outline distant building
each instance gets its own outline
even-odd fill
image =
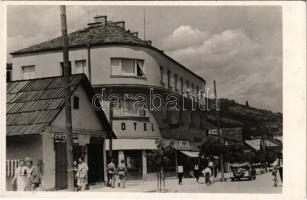
[[[67,187],[66,172],[67,168],[66,163],[66,156],[65,111],[64,107],[65,101],[63,77],[53,77],[28,80],[14,81],[7,84],[6,144],[6,173],[8,190],[10,190],[10,180],[14,174],[17,166],[18,160],[30,157],[42,172],[42,178],[44,189],[48,190],[57,189],[62,189]],[[77,161],[80,156],[84,157],[89,166],[88,181],[90,184],[104,181],[105,177],[106,154],[105,147],[105,139],[111,137],[115,137],[110,125],[103,111],[95,111],[90,104],[94,93],[88,80],[84,75],[72,75],[71,80],[72,124],[73,142],[73,159]]]
[[[109,101],[112,95],[120,95],[119,108],[110,112],[110,106],[105,109],[117,139],[113,140],[111,146],[107,140],[105,145],[107,150],[112,146],[112,156],[118,160],[125,159],[128,169],[129,178],[146,178],[148,173],[152,173],[156,171],[151,151],[156,148],[156,140],[161,138],[166,141],[174,140],[178,152],[167,171],[175,172],[176,163],[187,159],[191,154],[184,152],[198,152],[199,148],[206,136],[206,112],[197,108],[204,104],[203,92],[205,87],[206,81],[201,77],[151,45],[151,41],[145,41],[139,38],[137,33],[125,29],[125,22],[109,22],[106,16],[96,16],[95,22],[80,30],[75,31],[69,34],[69,56],[71,65],[71,74],[84,73],[90,81],[97,94],[102,94],[104,104]],[[11,53],[13,65],[13,80],[19,80],[57,76],[62,76],[62,37],[58,38]],[[180,104],[186,103],[186,107],[171,111],[167,109],[152,110],[148,101],[153,99],[150,92],[162,96],[165,100],[170,94],[180,99]],[[144,109],[134,109],[136,95],[145,95],[147,101]],[[185,170],[189,170],[193,166],[186,162]],[[125,94],[131,94],[127,98]],[[193,105],[196,109],[192,110]]]

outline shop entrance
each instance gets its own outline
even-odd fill
[[[125,156],[125,160],[127,165],[128,175],[127,179],[142,179],[142,151],[132,150],[130,151],[126,151],[124,152]]]
[[[88,183],[91,184],[104,181],[104,175],[103,148],[103,139],[97,138],[92,138],[90,144],[87,145],[88,159],[88,164],[89,168],[88,175]]]

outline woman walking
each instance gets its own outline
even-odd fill
[[[196,182],[200,181],[199,180],[200,173],[199,164],[196,163],[194,166],[194,177],[196,178]]]
[[[183,172],[183,166],[182,165],[178,165],[177,170],[179,182],[178,182],[180,186],[182,183],[183,174],[184,170]]]
[[[79,160],[78,170],[76,175],[77,177],[77,182],[78,190],[84,191],[87,183],[88,175],[87,177],[88,168],[87,164],[84,162],[84,158],[80,157]]]
[[[11,181],[12,185],[16,184],[14,183],[16,182],[17,187],[17,191],[25,191],[27,180],[27,171],[24,159],[19,161],[19,165],[15,170],[15,175]]]
[[[127,173],[127,169],[125,163],[124,165],[124,160],[121,160],[121,161],[118,166],[117,169],[117,173],[121,182],[120,181],[120,186],[124,188],[125,188],[125,185]]]

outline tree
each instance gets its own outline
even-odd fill
[[[175,155],[176,151],[175,147],[174,146],[174,141],[172,140],[167,144],[161,139],[156,141],[157,147],[156,151],[155,149],[154,152],[154,160],[157,167],[157,191],[162,192],[162,187],[164,192],[165,190],[166,192],[165,177],[165,169],[166,165],[170,162],[171,158]]]
[[[221,166],[222,176],[223,177],[224,162],[222,160],[223,156],[224,158],[227,152],[227,146],[217,137],[209,136],[201,146],[200,150],[200,154],[199,157],[203,157],[201,156],[208,157],[213,157],[215,156],[220,157],[221,161]],[[222,181],[224,181],[222,177],[221,182]]]

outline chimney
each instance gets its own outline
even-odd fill
[[[138,37],[138,32],[132,32],[132,34],[136,37]]]
[[[97,23],[98,22],[102,24],[103,25],[105,25],[107,22],[107,16],[103,15],[99,15],[94,17],[94,22]]]
[[[143,41],[145,42],[149,45],[151,46],[152,42],[151,40],[147,40]]]
[[[118,22],[114,22],[114,24],[121,27],[121,28],[125,29],[125,21],[116,21]]]

